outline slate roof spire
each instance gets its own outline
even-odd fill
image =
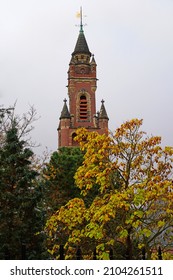
[[[106,110],[104,104],[105,101],[102,99],[101,103],[102,103],[100,110],[99,117],[101,119],[108,119],[109,120]]]
[[[74,55],[80,53],[87,54],[91,56],[91,51],[90,53],[89,48],[85,37],[83,28],[82,13],[82,6],[80,9],[80,29],[76,45],[73,53],[71,54]]]
[[[61,113],[60,119],[62,119],[69,118],[67,119],[71,118],[70,115],[68,108],[66,102],[67,104],[67,99],[64,99],[64,105],[62,110]]]

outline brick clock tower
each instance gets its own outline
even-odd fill
[[[101,106],[100,111],[96,113],[96,109],[95,94],[97,86],[97,80],[96,69],[97,65],[94,57],[89,50],[87,42],[84,34],[82,20],[82,12],[81,17],[80,29],[78,37],[75,48],[72,54],[71,60],[69,65],[68,76],[68,86],[69,108],[67,105],[67,101],[65,98],[63,107],[60,118],[58,130],[58,147],[69,147],[78,146],[74,139],[76,135],[76,129],[80,127],[85,127],[89,131],[96,131],[100,134],[108,134],[108,118],[103,99],[101,102]]]

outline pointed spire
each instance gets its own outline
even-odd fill
[[[95,57],[94,59],[94,54],[92,54],[91,64],[96,64]]]
[[[82,53],[87,54],[91,56],[87,42],[85,38],[84,32],[80,30],[80,31],[77,41],[74,51],[72,54],[73,55],[80,53]]]
[[[80,17],[80,29],[76,45],[73,53],[71,54],[74,55],[80,53],[89,54],[91,57],[91,54],[88,47],[87,41],[86,41],[83,29],[83,19],[82,12],[82,8],[81,6],[79,15]]]
[[[61,114],[60,119],[71,118],[70,115],[68,108],[66,102],[67,104],[67,99],[64,99],[64,104]]]
[[[104,104],[105,101],[102,99],[101,103],[102,103],[100,110],[99,118],[102,119],[108,119],[109,120],[106,110]]]

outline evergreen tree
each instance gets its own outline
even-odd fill
[[[38,211],[37,204],[41,198],[41,194],[36,179],[38,174],[37,171],[32,168],[31,161],[33,154],[30,148],[26,148],[26,142],[20,139],[18,135],[18,129],[14,120],[12,124],[6,133],[5,142],[1,147],[0,152],[0,213],[0,259],[40,259],[42,249],[41,247],[42,243],[40,235],[35,234],[41,230],[41,211]]]
[[[74,147],[70,148],[63,147],[53,153],[43,172],[44,182],[43,182],[45,190],[44,189],[45,197],[45,202],[48,216],[58,209],[63,205],[64,205],[71,199],[75,197],[80,197],[80,190],[75,186],[74,176],[77,169],[82,163],[83,157],[82,153],[78,147]]]

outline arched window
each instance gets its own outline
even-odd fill
[[[87,100],[85,95],[81,95],[80,98],[80,119],[82,120],[86,120],[87,118]]]

